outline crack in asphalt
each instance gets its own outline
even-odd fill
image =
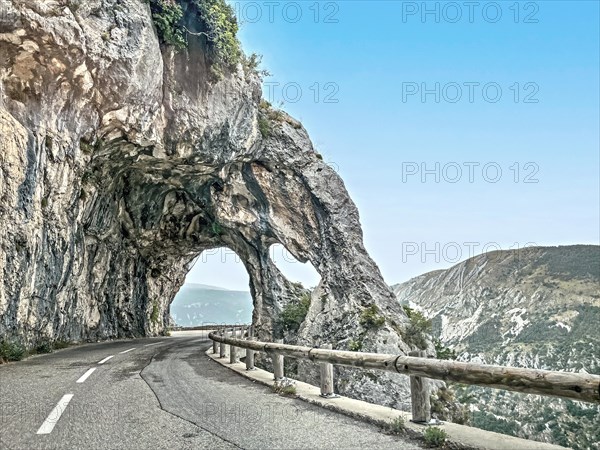
[[[164,408],[156,391],[152,387],[144,375],[144,370],[150,366],[154,362],[155,358],[158,354],[166,351],[175,344],[175,342],[168,347],[161,350],[153,355],[150,360],[142,369],[139,373],[142,379],[153,393],[159,405],[160,409],[168,414],[186,422],[189,423],[197,428],[206,432],[213,436],[222,440],[240,449],[244,448],[232,441],[209,429],[202,426]]]

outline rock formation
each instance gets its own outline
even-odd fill
[[[338,174],[318,157],[302,124],[282,112],[272,110],[261,101],[260,77],[242,65],[215,78],[204,37],[199,33],[187,35],[188,47],[180,51],[159,42],[148,3],[141,0],[11,0],[3,2],[0,23],[0,337],[32,344],[41,339],[88,340],[162,334],[169,319],[169,305],[183,282],[192,261],[205,249],[226,246],[238,253],[248,271],[254,304],[253,321],[261,338],[271,339],[274,321],[296,292],[269,257],[269,246],[281,242],[299,261],[310,261],[323,278],[300,331],[301,339],[314,345],[330,341],[338,348],[348,348],[348,341],[360,335],[366,350],[394,353],[410,349],[399,335],[407,319],[363,245],[358,212]],[[359,319],[368,306],[386,319],[374,327]],[[387,404],[394,404],[403,380],[395,387],[384,388]],[[367,391],[361,377],[346,384],[364,386],[353,395]],[[260,121],[269,120],[269,132],[261,132]],[[187,18],[190,29],[201,25]]]

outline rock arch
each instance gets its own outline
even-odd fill
[[[407,319],[377,267],[364,248],[359,215],[338,174],[318,157],[303,126],[285,113],[272,111],[262,102],[259,76],[241,66],[217,79],[213,79],[201,39],[191,36],[189,49],[180,53],[159,46],[148,5],[138,0],[122,0],[117,9],[97,0],[82,3],[76,11],[31,0],[10,0],[8,7],[16,20],[0,24],[1,47],[0,176],[0,335],[33,343],[41,337],[49,339],[86,340],[160,334],[168,323],[168,306],[184,279],[191,261],[204,250],[225,245],[239,254],[249,272],[255,304],[255,324],[261,338],[269,339],[278,311],[294,289],[268,257],[271,244],[282,243],[299,261],[310,261],[323,279],[298,338],[312,345],[329,342],[346,349],[351,338],[363,336],[366,350],[394,353],[409,350],[399,334]],[[381,327],[369,328],[360,322],[361,311],[373,304],[386,320]],[[258,120],[269,120],[269,133],[262,133]]]

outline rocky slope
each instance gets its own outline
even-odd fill
[[[579,371],[600,374],[600,246],[570,246],[565,247],[542,247],[490,253],[472,258],[449,269],[428,273],[392,287],[399,301],[421,311],[432,320],[434,335],[457,352],[460,360],[555,370]],[[592,404],[484,389],[460,387],[458,391],[460,399],[472,405],[472,424],[488,429],[582,449],[598,448],[600,440],[600,409]]]
[[[410,350],[398,333],[408,320],[363,245],[358,212],[337,173],[322,161],[301,124],[281,111],[274,111],[262,100],[259,75],[243,58],[231,67],[216,67],[210,50],[216,46],[212,33],[206,33],[208,20],[227,20],[227,15],[203,16],[198,5],[223,8],[223,0],[146,1],[142,0],[8,0],[1,3],[0,32],[0,339],[21,341],[31,346],[41,340],[88,340],[160,334],[169,322],[168,306],[183,282],[190,263],[205,249],[228,246],[238,254],[248,270],[254,306],[253,321],[260,338],[272,339],[273,325],[286,304],[296,299],[297,293],[268,256],[271,244],[282,243],[299,261],[310,261],[323,278],[299,335],[313,346],[332,341],[337,348],[346,348],[349,337],[360,334],[365,339],[365,349],[391,353]],[[182,7],[186,47],[178,51],[164,42],[167,30],[151,13],[151,6]],[[378,397],[393,405],[406,391],[405,379],[379,382]],[[352,395],[370,398],[368,381],[348,375]],[[374,328],[359,319],[367,308],[388,319]]]

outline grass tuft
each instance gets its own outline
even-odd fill
[[[399,416],[394,419],[388,423],[386,429],[389,433],[398,435],[403,434],[406,432],[405,423],[403,416]]]
[[[438,427],[428,427],[424,433],[423,437],[425,441],[428,446],[438,448],[443,446],[446,441],[447,437],[447,433],[442,429]]]
[[[288,379],[282,379],[284,380],[277,381],[273,384],[272,388],[274,392],[278,394],[283,396],[287,396],[291,397],[296,396],[297,392],[296,386],[295,386],[294,382]]]

